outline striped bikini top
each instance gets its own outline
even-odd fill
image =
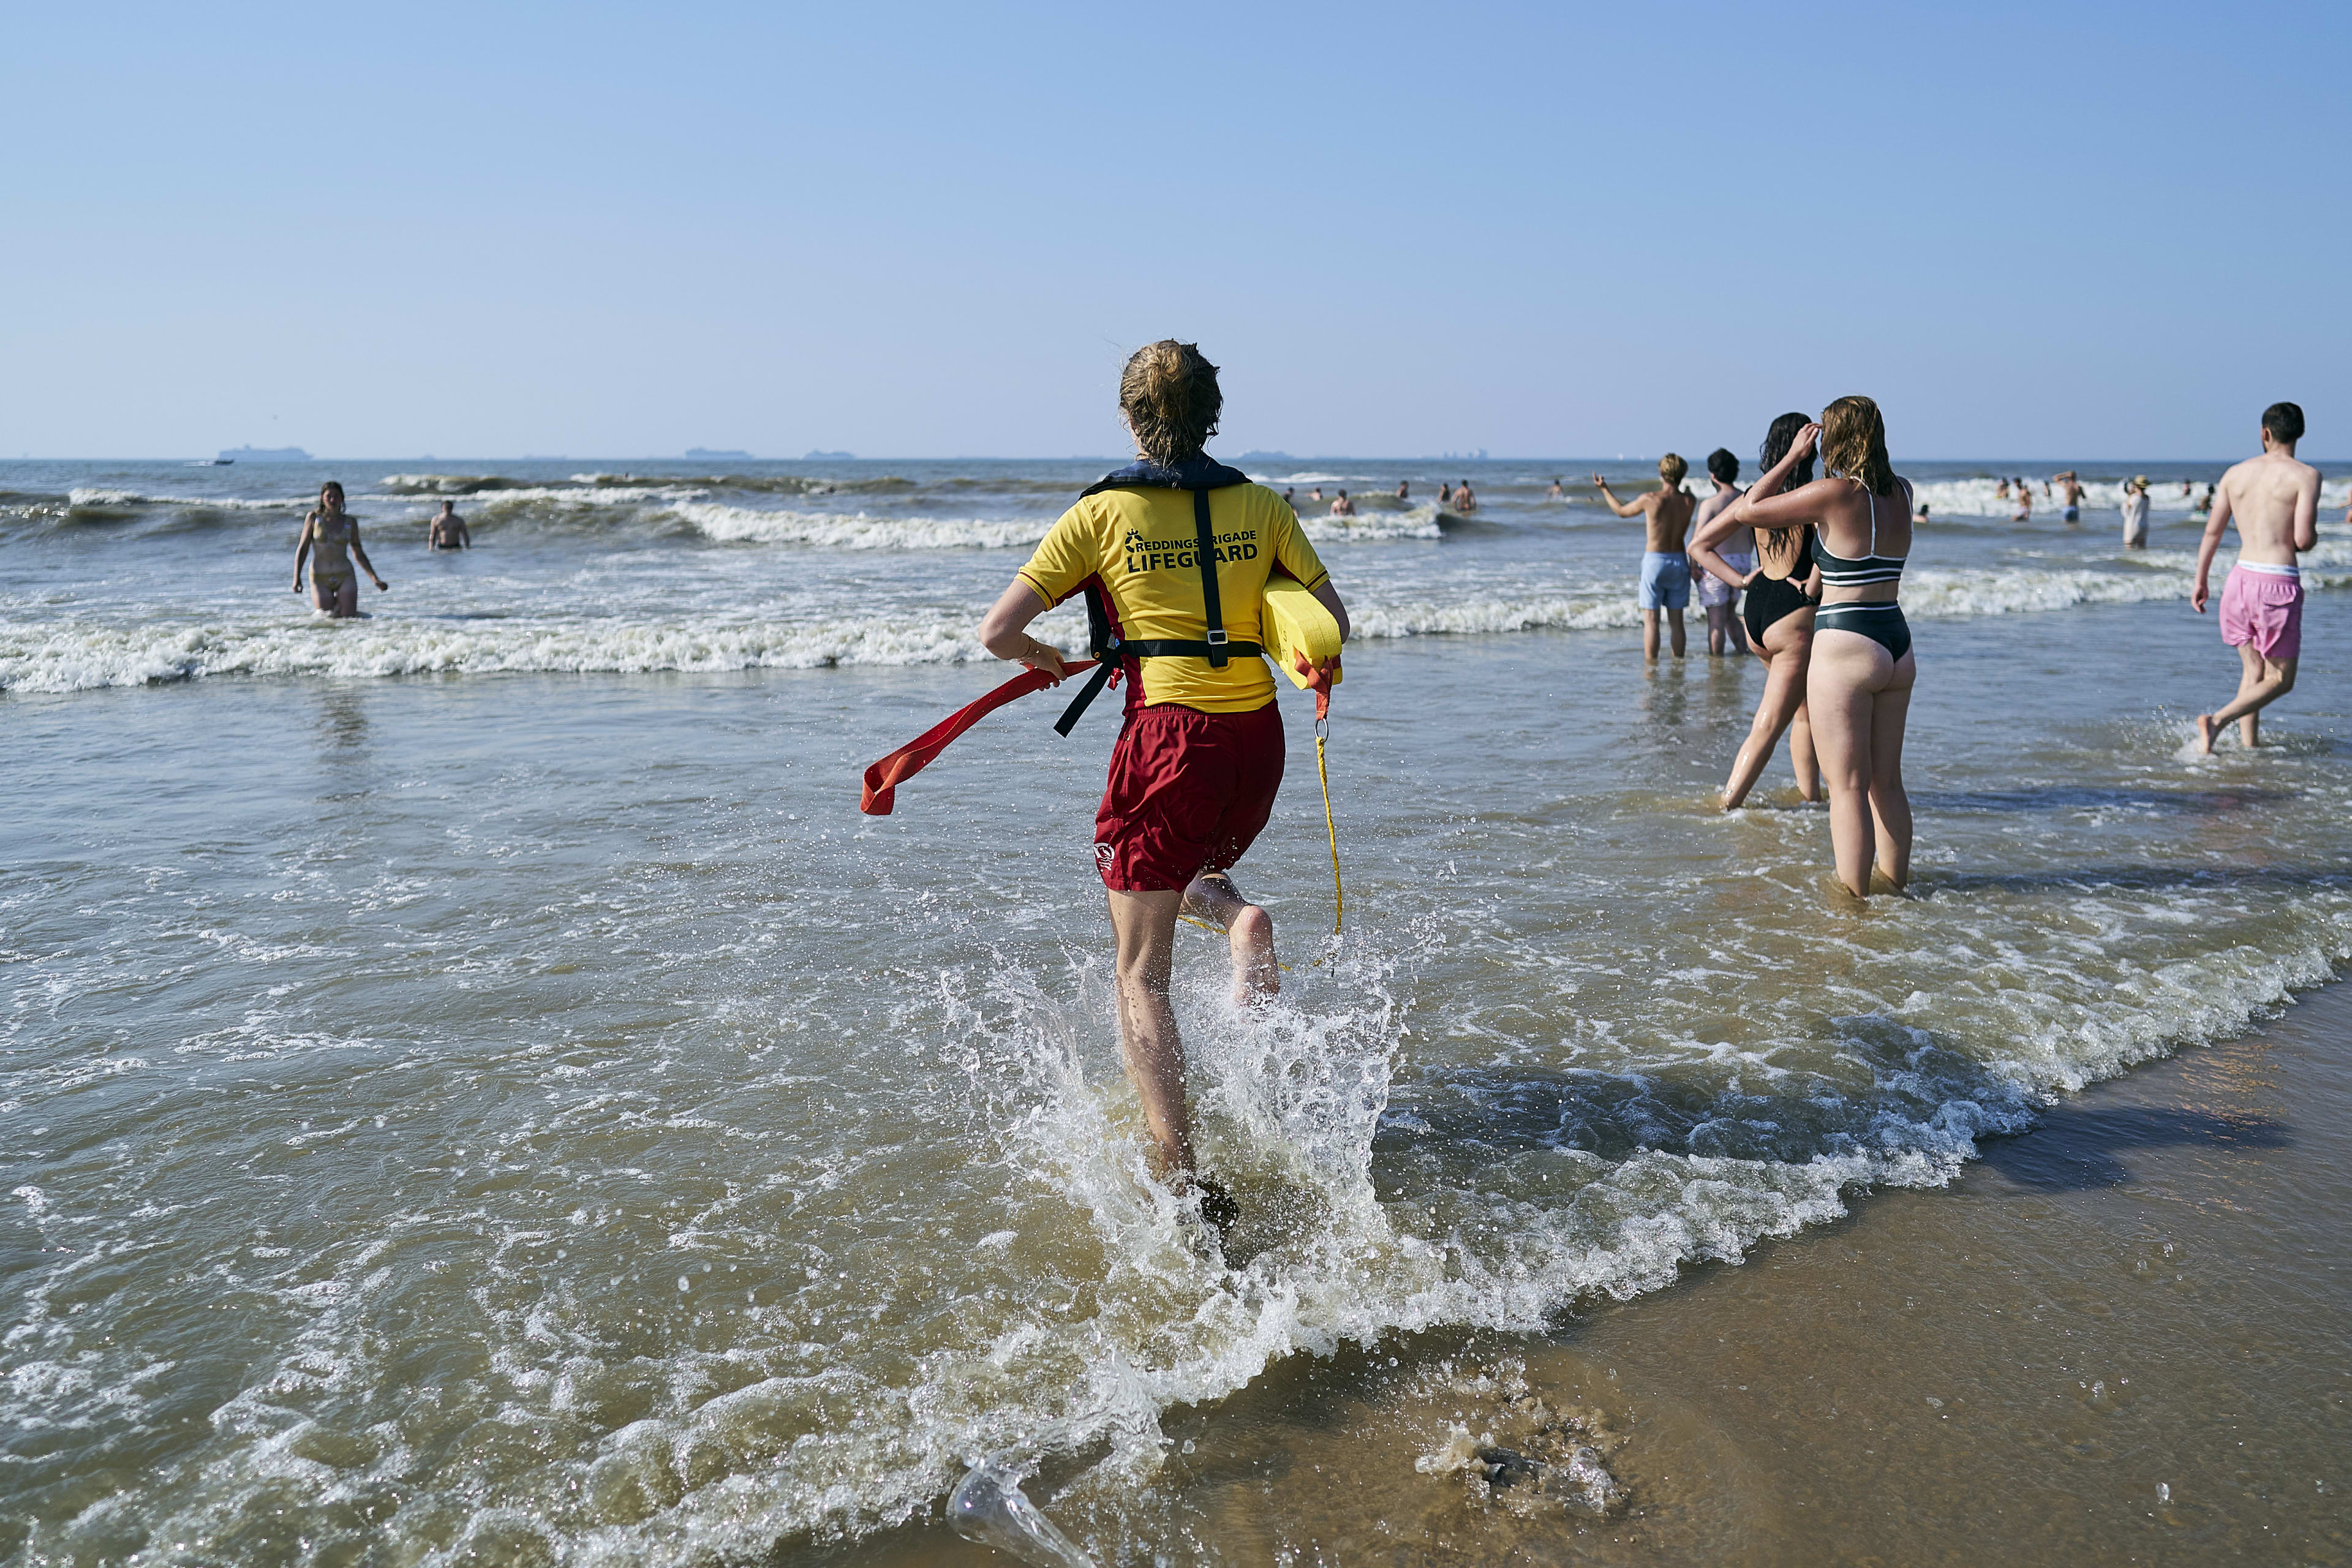
[[[1886,557],[1875,553],[1875,507],[1877,497],[1865,490],[1865,497],[1870,508],[1871,524],[1870,552],[1860,558],[1843,558],[1828,549],[1825,540],[1817,537],[1812,550],[1823,586],[1853,587],[1885,583],[1899,583],[1907,556]],[[1912,492],[1908,480],[1897,479],[1903,487],[1905,504],[1909,510]]]

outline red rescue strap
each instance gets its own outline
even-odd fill
[[[1057,684],[1057,678],[1034,669],[1027,669],[953,714],[916,739],[865,768],[860,811],[868,815],[891,815],[896,786],[928,766],[947,746],[988,713],[1028,694]],[[1072,660],[1064,664],[1065,677],[1093,668],[1094,660]]]

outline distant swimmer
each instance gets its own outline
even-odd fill
[[[1310,500],[1315,502],[1319,503],[1323,502],[1325,499],[1320,485],[1317,484],[1310,491]]]
[[[1478,503],[1466,479],[1454,489],[1453,501],[1453,510],[1459,514],[1470,514],[1477,510]]]
[[[1344,488],[1339,490],[1329,508],[1329,514],[1336,517],[1352,517],[1358,515],[1357,507]]]
[[[1546,500],[1558,500],[1564,499],[1564,490],[1561,478],[1555,477],[1549,489]]]
[[[1747,639],[1736,609],[1741,586],[1729,576],[1718,577],[1699,562],[1695,548],[1690,554],[1693,566],[1699,569],[1698,597],[1706,616],[1708,655],[1722,656],[1726,651],[1747,652]],[[1714,492],[1699,502],[1694,515],[1693,529],[1703,533],[1707,522],[1744,493],[1736,486],[1739,467],[1737,456],[1719,447],[1706,460]],[[1741,580],[1755,570],[1754,537],[1750,530],[1736,529],[1715,543],[1722,563]]]
[[[2180,499],[2185,500],[2189,499],[2192,496],[2194,489],[2193,480],[2184,479],[2180,483]]]
[[[357,616],[357,579],[352,567],[352,557],[381,593],[389,585],[377,574],[362,545],[358,522],[346,511],[344,489],[338,481],[328,481],[321,487],[317,508],[306,514],[295,563],[294,591],[302,592],[304,559],[309,559],[311,597],[317,608],[341,619]]]
[[[1410,500],[1409,481],[1401,480],[1395,493],[1398,500],[1402,501]]]
[[[2219,622],[2224,642],[2239,650],[2242,672],[2237,697],[2224,708],[2196,719],[2200,752],[2210,754],[2217,733],[2234,719],[2245,747],[2258,746],[2258,711],[2293,689],[2296,679],[2304,593],[2296,554],[2315,549],[2320,474],[2294,458],[2295,447],[2305,429],[2299,405],[2283,401],[2263,411],[2261,427],[2263,455],[2233,465],[2221,479],[2200,543],[2191,601],[2200,616],[2208,603],[2210,569],[2224,531],[2234,520],[2240,535],[2240,556],[2224,581]]]
[[[1283,493],[1283,499],[1286,504],[1290,507],[1295,516],[1297,511],[1295,498],[1295,487],[1288,487]]]
[[[2033,501],[2030,488],[2021,479],[2015,491],[2012,521],[2024,522],[2031,521]]]
[[[1882,416],[1872,399],[1848,395],[1824,409],[1822,424],[1801,431],[1790,453],[1726,515],[1759,529],[1811,524],[1822,594],[1806,678],[1812,734],[1829,795],[1831,830],[1838,880],[1857,896],[1903,889],[1907,881],[1914,831],[1900,766],[1908,706],[1916,674],[1911,635],[1898,600],[1899,584],[1912,549],[1913,488],[1891,468]],[[1819,438],[1826,478],[1782,494],[1794,455],[1810,450]]]
[[[1696,502],[1680,485],[1688,467],[1680,456],[1669,452],[1659,462],[1660,487],[1630,503],[1618,501],[1602,475],[1591,476],[1605,504],[1620,518],[1643,517],[1647,542],[1639,578],[1636,602],[1643,616],[1644,661],[1654,662],[1659,653],[1659,611],[1664,610],[1669,619],[1671,652],[1678,659],[1685,655],[1684,612],[1690,596],[1690,577],[1685,539]]]
[[[2053,477],[2059,486],[2063,503],[2062,521],[2069,524],[2080,523],[2080,502],[2084,490],[2074,470]]]
[[[1922,524],[1927,523],[1929,520],[1929,506],[1923,502],[1917,505],[1914,513],[1914,523]]]
[[[1438,500],[1438,505],[1442,508],[1449,507],[1452,494],[1452,489],[1450,482],[1441,481],[1441,489]]]
[[[1996,490],[1996,499],[2002,500],[2010,500],[2010,480],[2006,478],[2001,478],[1999,481]]]
[[[1806,702],[1806,679],[1820,589],[1810,524],[1800,522],[1776,529],[1750,528],[1734,502],[1717,513],[1694,535],[1689,555],[1696,565],[1719,580],[1730,574],[1727,561],[1714,549],[1718,540],[1744,531],[1753,540],[1758,565],[1740,578],[1747,595],[1743,616],[1749,647],[1768,666],[1768,683],[1723,791],[1722,810],[1738,809],[1769,762],[1784,731],[1789,734],[1791,763],[1799,791],[1807,802],[1820,798],[1819,776]],[[1789,458],[1796,437],[1811,424],[1802,413],[1789,413],[1773,421],[1759,455],[1767,471],[1782,472],[1782,489],[1800,489],[1814,480],[1811,451]]]
[[[2128,549],[2143,549],[2147,547],[2148,536],[2148,520],[2151,503],[2147,475],[2138,475],[2127,481],[2125,487],[2121,508],[2123,522],[2123,545]]]
[[[1119,378],[1119,405],[1141,459],[1092,488],[1061,516],[981,624],[980,639],[992,654],[1058,679],[1066,670],[1063,653],[1025,630],[1046,609],[1094,583],[1119,635],[1136,639],[1121,659],[1128,706],[1094,827],[1093,860],[1107,892],[1116,946],[1116,987],[1124,1058],[1151,1141],[1147,1163],[1180,1194],[1198,1190],[1202,1216],[1222,1233],[1237,1215],[1229,1193],[1198,1173],[1185,1089],[1185,1057],[1170,996],[1173,940],[1180,913],[1222,927],[1228,936],[1235,1000],[1272,995],[1280,986],[1272,921],[1241,895],[1228,873],[1269,820],[1284,769],[1284,740],[1272,672],[1259,654],[1265,590],[1276,565],[1309,591],[1346,636],[1347,612],[1297,519],[1276,494],[1204,454],[1223,408],[1216,370],[1193,345],[1163,340],[1136,351]],[[1209,563],[1192,546],[1201,530],[1230,546]],[[1221,626],[1209,625],[1208,598],[1213,583]]]
[[[2216,496],[2216,486],[2209,483],[2203,494],[2196,502],[2192,508],[2192,514],[2201,516],[2210,514],[2215,503]]]
[[[440,512],[430,521],[428,534],[428,548],[434,551],[453,550],[470,547],[470,532],[462,516],[455,510],[454,501],[444,500]]]

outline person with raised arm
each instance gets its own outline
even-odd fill
[[[1276,493],[1205,455],[1223,407],[1216,370],[1194,345],[1164,339],[1135,352],[1119,378],[1118,405],[1141,459],[1093,485],[1055,524],[980,625],[980,641],[993,655],[1059,679],[1066,656],[1025,629],[1053,605],[1084,589],[1109,639],[1102,645],[1125,683],[1128,707],[1095,825],[1094,862],[1107,891],[1117,954],[1116,986],[1124,1058],[1151,1140],[1147,1164],[1181,1195],[1198,1191],[1201,1216],[1222,1234],[1237,1213],[1229,1193],[1197,1173],[1184,1082],[1185,1058],[1170,997],[1174,926],[1189,914],[1226,931],[1236,1003],[1275,994],[1280,980],[1270,916],[1238,892],[1229,871],[1267,823],[1284,769],[1284,737],[1272,674],[1262,654],[1264,595],[1276,566],[1313,595],[1346,638],[1348,615],[1294,511]],[[1323,667],[1317,689],[1328,695],[1331,666]]]
[[[2210,568],[2224,532],[2233,521],[2240,533],[2240,554],[2223,584],[2219,622],[2224,643],[2236,648],[2242,663],[2238,694],[2227,706],[2195,720],[2199,750],[2210,755],[2218,732],[2235,720],[2244,746],[2258,746],[2258,712],[2293,689],[2296,679],[2304,592],[2296,555],[2315,548],[2320,473],[2294,455],[2305,428],[2299,405],[2283,401],[2264,410],[2261,425],[2262,455],[2233,465],[2212,491],[2210,516],[2200,544],[2191,602],[2198,614],[2205,613]]]
[[[1722,810],[1738,810],[1767,765],[1784,731],[1789,735],[1791,766],[1800,794],[1808,803],[1820,799],[1819,773],[1806,705],[1806,677],[1819,592],[1810,525],[1801,523],[1780,529],[1747,528],[1756,551],[1753,566],[1738,569],[1716,546],[1744,526],[1726,515],[1738,505],[1736,500],[1701,527],[1689,546],[1690,561],[1712,578],[1745,589],[1744,618],[1749,648],[1769,667],[1766,689],[1723,790]],[[1811,453],[1792,455],[1796,436],[1811,422],[1802,413],[1789,413],[1772,421],[1759,456],[1766,470],[1781,474],[1776,488],[1786,489],[1810,484],[1814,477]]]
[[[1837,879],[1850,892],[1900,891],[1907,882],[1914,826],[1901,773],[1904,736],[1916,670],[1910,631],[1897,600],[1913,532],[1913,488],[1891,468],[1882,416],[1872,399],[1857,395],[1840,398],[1798,434],[1789,454],[1717,521],[1761,529],[1811,527],[1822,593],[1806,674],[1806,698],[1813,740],[1827,789]],[[1784,493],[1782,488],[1796,462],[1819,441],[1826,477]]]
[[[1620,501],[1599,472],[1590,476],[1603,501],[1618,518],[1641,517],[1644,522],[1645,548],[1637,585],[1637,605],[1643,621],[1644,662],[1654,663],[1659,654],[1659,612],[1669,617],[1671,654],[1680,659],[1685,653],[1684,613],[1690,597],[1690,576],[1685,538],[1696,508],[1695,499],[1680,485],[1688,467],[1679,455],[1670,452],[1659,460],[1660,486],[1629,502]]]
[[[293,585],[296,592],[302,592],[304,560],[309,559],[311,597],[316,608],[338,619],[357,617],[357,579],[352,565],[354,557],[379,592],[388,591],[388,584],[376,574],[362,544],[358,521],[345,510],[345,491],[339,481],[327,481],[321,488],[317,507],[306,514],[298,546]]]

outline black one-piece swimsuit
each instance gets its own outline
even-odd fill
[[[1743,613],[1750,640],[1760,647],[1766,628],[1797,611],[1813,607],[1815,601],[1805,596],[1801,586],[1813,570],[1811,525],[1803,525],[1803,538],[1796,559],[1786,577],[1759,576],[1747,590]]]

